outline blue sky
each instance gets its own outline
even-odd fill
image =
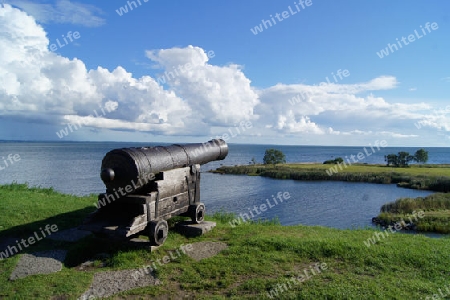
[[[0,8],[0,139],[27,140],[57,140],[183,142],[200,142],[232,132],[226,142],[237,143],[315,145],[367,145],[378,140],[386,140],[389,146],[448,146],[450,141],[450,3],[445,1],[426,2],[422,1],[279,1],[112,1],[98,2],[58,0],[39,1],[5,0]],[[256,26],[262,26],[258,33],[254,34]]]

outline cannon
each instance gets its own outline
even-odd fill
[[[102,161],[100,176],[106,187],[106,192],[98,195],[97,208],[83,223],[80,229],[88,230],[94,233],[106,235],[117,238],[131,238],[140,234],[147,235],[152,245],[162,245],[167,238],[168,230],[167,220],[175,216],[185,216],[190,217],[193,223],[200,223],[204,220],[205,206],[200,200],[200,165],[213,161],[225,159],[228,153],[228,147],[224,140],[214,139],[205,143],[149,147],[140,147],[116,149],[107,153]]]

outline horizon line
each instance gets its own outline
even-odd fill
[[[69,140],[64,141],[60,140],[6,140],[0,139],[0,143],[6,142],[25,143],[62,143],[60,144],[67,143],[138,143],[143,144],[147,143],[156,144],[179,144],[179,142],[173,142],[137,141],[93,141],[85,140],[87,141]],[[255,143],[226,143],[229,145],[244,145],[267,146],[278,146],[311,147],[371,147],[367,144],[363,145],[331,145],[309,144],[277,144]],[[408,148],[450,148],[450,146],[388,146],[382,148],[401,148],[399,147]],[[191,142],[194,143],[200,143],[198,142]]]

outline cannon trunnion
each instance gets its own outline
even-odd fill
[[[102,162],[101,177],[106,187],[106,193],[99,194],[98,199],[97,210],[87,218],[81,228],[95,233],[107,235],[118,238],[130,238],[140,234],[147,235],[153,245],[162,245],[169,234],[167,220],[175,216],[189,216],[193,223],[200,223],[204,220],[205,210],[205,205],[200,202],[200,165],[211,161],[224,159],[228,153],[228,145],[222,140],[212,140],[206,143],[200,144],[174,145],[166,147],[156,147],[128,148],[112,150],[106,154]]]

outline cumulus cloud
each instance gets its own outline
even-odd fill
[[[94,128],[129,131],[138,131],[164,135],[208,136],[245,120],[251,120],[253,127],[245,135],[280,138],[284,136],[359,137],[381,136],[405,139],[417,138],[418,134],[414,121],[423,128],[450,131],[449,113],[445,112],[436,114],[430,113],[432,106],[423,102],[414,104],[392,103],[374,95],[376,91],[394,89],[400,84],[394,76],[383,75],[365,82],[350,84],[324,84],[316,85],[294,84],[279,84],[261,89],[254,88],[244,73],[243,67],[237,64],[214,65],[206,52],[201,47],[190,46],[179,48],[149,50],[144,53],[159,71],[159,77],[143,76],[137,79],[120,65],[111,71],[100,66],[89,71],[82,60],[63,57],[48,50],[49,42],[45,31],[31,15],[9,5],[0,5],[0,100],[0,115],[9,118],[32,120],[54,125],[59,128],[69,123],[80,124]],[[105,108],[106,112],[97,116]]]
[[[66,23],[80,25],[90,27],[95,27],[103,25],[106,21],[97,15],[102,14],[102,10],[93,5],[79,3],[77,2],[72,2],[68,0],[57,0],[55,4],[41,3],[35,3],[38,1],[16,0],[10,0],[9,3],[25,11],[34,17],[37,21],[45,24],[50,23]]]
[[[201,48],[191,47],[149,51],[148,56],[158,63],[166,70],[173,71],[172,66],[190,63],[192,68],[178,74],[175,80],[169,82],[169,89],[150,76],[135,78],[121,66],[111,71],[101,67],[89,71],[80,59],[68,59],[48,50],[49,41],[43,28],[37,24],[33,18],[25,13],[6,4],[0,10],[0,52],[7,54],[0,57],[0,110],[6,115],[47,115],[47,122],[62,123],[82,121],[89,126],[103,128],[145,131],[162,134],[210,134],[210,125],[227,125],[253,118],[253,108],[258,103],[257,96],[250,85],[250,81],[236,64],[221,67],[208,64],[208,57]],[[93,111],[103,107],[108,103],[114,103],[115,109],[100,118],[92,119]]]
[[[325,132],[316,125],[313,121],[312,123],[308,116],[304,116],[296,117],[291,110],[288,114],[284,115],[278,115],[277,129],[289,133],[305,133],[322,134]]]
[[[432,118],[428,112],[433,108],[425,102],[409,104],[405,103],[389,103],[384,98],[373,96],[373,90],[384,90],[396,88],[399,84],[395,77],[389,76],[381,76],[367,82],[351,84],[325,84],[315,85],[293,84],[289,85],[279,84],[259,91],[261,104],[255,108],[255,113],[265,117],[259,119],[266,122],[265,126],[275,134],[283,134],[300,133],[304,135],[324,135],[346,137],[354,136],[356,138],[361,137],[380,136],[405,139],[414,139],[418,137],[417,128],[413,125],[414,121],[421,120],[421,125],[430,128],[437,128],[441,130],[448,130],[448,117]]]
[[[104,117],[111,120],[119,119],[125,122],[147,123],[155,125],[144,127],[135,127],[162,132],[168,127],[183,129],[190,110],[187,103],[170,91],[164,90],[153,78],[146,76],[138,79],[134,78],[120,66],[111,72],[101,67],[94,70],[87,70],[85,64],[76,58],[71,60],[49,51],[48,46],[49,42],[42,27],[36,24],[33,18],[6,4],[0,11],[0,52],[5,54],[0,57],[0,109],[3,114],[15,115],[31,114],[47,115],[48,121],[56,123],[92,115],[94,110],[112,103],[117,108]],[[97,120],[90,125],[102,127],[105,123],[107,128],[113,127],[110,123],[117,124],[116,128],[132,128],[132,125],[124,125],[120,122],[105,122],[101,123]],[[160,123],[166,123],[167,126],[161,126]]]
[[[414,124],[418,129],[427,128],[431,128],[436,129],[440,131],[444,131],[449,132],[450,130],[450,104],[447,107],[434,110],[429,113],[422,115],[422,119],[421,119]]]
[[[246,119],[250,119],[254,118],[253,109],[259,102],[257,94],[251,86],[250,81],[242,71],[241,66],[234,64],[223,66],[215,66],[208,63],[209,58],[203,49],[197,47],[189,46],[185,48],[176,48],[153,51],[147,51],[147,56],[154,61],[158,62],[161,68],[167,70],[163,76],[172,90],[190,104],[191,108],[202,118],[217,126],[226,126],[240,121]]]

